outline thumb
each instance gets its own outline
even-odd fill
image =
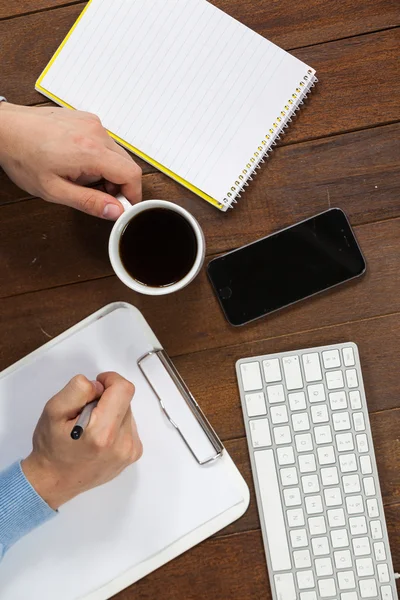
[[[56,203],[69,206],[91,215],[114,221],[125,211],[119,201],[111,195],[96,189],[85,187],[73,182],[65,180],[60,177],[57,181],[48,200]]]
[[[65,419],[70,420],[75,418],[81,411],[85,405],[100,397],[104,391],[104,386],[100,383],[96,381],[91,381],[83,375],[77,375],[59,392],[48,402],[47,407],[49,413],[56,419]]]

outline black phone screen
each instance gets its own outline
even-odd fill
[[[208,273],[213,286],[227,318],[232,325],[240,325],[360,275],[365,271],[365,262],[346,216],[341,210],[335,208],[248,245],[211,261],[208,266]]]

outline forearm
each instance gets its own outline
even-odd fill
[[[19,461],[0,473],[0,560],[6,551],[16,542],[22,537],[57,514],[56,512],[52,510],[36,492],[26,478],[22,470]]]

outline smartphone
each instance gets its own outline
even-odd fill
[[[346,215],[341,209],[334,208],[236,250],[214,259],[208,264],[208,275],[227,319],[234,326],[242,325],[306,298],[362,275],[366,269],[365,261]]]

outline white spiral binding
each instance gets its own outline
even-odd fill
[[[299,84],[292,96],[288,101],[284,108],[271,126],[268,133],[264,137],[257,150],[253,155],[223,200],[223,204],[229,208],[233,208],[233,206],[245,191],[249,181],[252,181],[254,175],[257,175],[256,171],[261,168],[261,164],[265,162],[264,159],[273,151],[273,147],[283,134],[294,116],[303,104],[305,99],[318,80],[311,69],[307,73]]]

